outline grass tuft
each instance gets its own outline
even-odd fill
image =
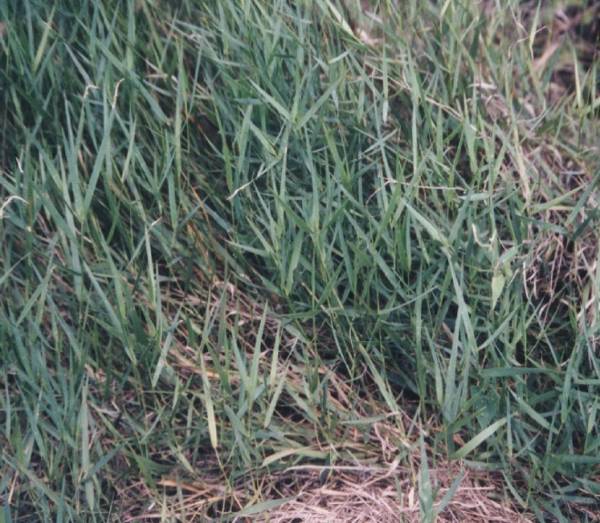
[[[455,2],[333,1],[74,1],[6,0],[0,12],[0,521],[190,521],[255,519],[317,521],[595,520],[600,507],[600,268],[599,201],[600,197],[598,7],[594,2]]]

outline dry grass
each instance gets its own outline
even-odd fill
[[[354,470],[334,467],[328,470],[327,478],[323,481],[321,471],[290,470],[287,474],[293,474],[297,488],[287,491],[294,499],[267,513],[259,520],[274,523],[294,522],[311,523],[323,522],[332,523],[372,523],[422,522],[421,509],[413,470],[393,466],[386,470],[374,470],[358,467]],[[505,502],[497,501],[503,497],[501,488],[492,475],[470,471],[455,463],[439,463],[437,468],[429,470],[436,485],[439,498],[447,494],[457,476],[462,475],[460,486],[455,490],[449,503],[435,519],[439,522],[501,522],[512,521],[516,523],[533,521],[520,511]]]

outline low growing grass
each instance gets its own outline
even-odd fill
[[[269,520],[275,521],[594,520],[600,513],[600,244],[598,203],[600,198],[598,8],[593,2],[448,2],[229,0],[136,1],[8,0],[0,4],[0,297],[0,521]]]

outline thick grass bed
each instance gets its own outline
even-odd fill
[[[159,520],[383,521],[592,520],[600,514],[600,327],[599,202],[600,198],[598,8],[593,2],[543,3],[444,2],[222,1],[145,2],[32,1],[0,3],[0,297],[0,521]]]

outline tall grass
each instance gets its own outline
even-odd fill
[[[390,419],[392,458],[404,464],[418,460],[422,520],[434,520],[452,498],[435,499],[426,461],[448,458],[503,479],[497,495],[542,520],[594,517],[600,501],[598,409],[600,405],[598,218],[598,42],[552,24],[553,4],[536,7],[510,2],[502,9],[489,3],[374,2],[367,10],[354,3],[263,1],[106,2],[10,0],[0,5],[2,141],[0,147],[0,253],[1,515],[2,520],[105,520],[152,514],[161,520],[256,516],[288,503],[289,490],[271,481],[292,465],[387,462],[372,431],[381,419]],[[580,23],[593,27],[593,8],[580,3]]]

